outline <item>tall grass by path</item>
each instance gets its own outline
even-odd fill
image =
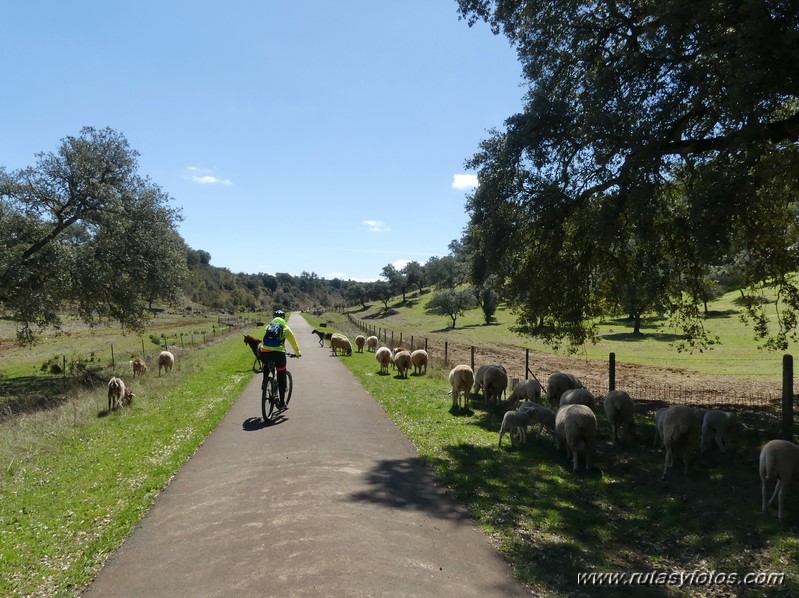
[[[529,434],[524,447],[497,446],[500,415],[482,408],[482,399],[472,399],[470,413],[452,409],[446,368],[432,368],[427,375],[399,379],[395,371],[381,376],[373,352],[339,357],[419,451],[420,457],[431,465],[456,498],[467,505],[473,517],[515,569],[516,575],[531,587],[535,595],[634,596],[783,596],[799,594],[799,509],[782,525],[773,512],[760,513],[760,486],[757,470],[758,442],[746,438],[731,456],[712,451],[698,459],[691,474],[683,476],[680,461],[664,482],[660,478],[665,454],[652,448],[653,423],[639,417],[639,442],[610,448],[608,425],[599,411],[600,439],[592,472],[573,474],[570,461],[546,435]],[[650,572],[654,570],[669,572],[709,571],[786,573],[783,585],[749,587],[712,585],[678,588],[674,586],[577,586],[578,572]],[[340,314],[329,317],[332,326],[354,335]]]
[[[172,375],[159,377],[151,372],[145,380],[138,379],[133,407],[107,414],[105,389],[98,389],[82,401],[81,413],[74,404],[61,407],[61,415],[37,414],[16,419],[0,428],[0,442],[20,446],[20,435],[38,419],[46,420],[39,429],[45,437],[26,454],[9,455],[8,448],[0,453],[4,457],[0,491],[0,596],[77,596],[109,555],[123,541],[173,475],[216,426],[252,376],[246,349],[238,332],[211,345],[179,356]]]

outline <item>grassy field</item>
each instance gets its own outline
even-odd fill
[[[452,409],[447,380],[448,368],[433,369],[425,376],[412,375],[406,380],[380,374],[373,353],[357,353],[341,359],[382,406],[459,500],[463,501],[481,526],[536,595],[668,596],[678,595],[742,596],[799,594],[799,515],[793,490],[791,513],[781,524],[774,513],[760,513],[760,484],[757,472],[758,451],[765,438],[746,437],[731,456],[712,451],[698,459],[690,475],[684,476],[680,461],[664,482],[661,478],[664,454],[652,447],[653,425],[647,418],[639,418],[639,443],[610,448],[609,430],[601,412],[598,416],[601,436],[592,471],[572,473],[570,460],[545,436],[531,438],[522,448],[511,448],[504,439],[502,448],[497,446],[500,415],[483,409],[480,400],[473,399],[469,414]],[[697,585],[680,588],[662,585],[601,587],[577,586],[578,573],[593,572],[730,573],[785,573],[782,585]],[[413,310],[397,328],[431,331],[434,325],[428,317]],[[342,314],[326,314],[330,328],[357,335]],[[480,338],[477,325],[470,329],[464,321],[464,334],[476,343]]]
[[[210,324],[205,344],[178,349],[173,373],[159,377],[153,369],[143,378],[130,382],[127,363],[123,377],[131,383],[136,394],[132,407],[108,414],[105,388],[68,388],[69,398],[48,408],[5,419],[0,428],[0,596],[75,596],[88,583],[107,556],[123,541],[164,486],[220,420],[253,374],[238,330],[213,330]],[[140,339],[115,337],[110,329],[103,335],[82,334],[76,329],[70,339],[76,356],[113,341],[123,354],[135,353]],[[54,342],[39,356],[17,355],[22,365],[6,360],[5,383],[14,382],[13,371],[21,372],[26,385],[36,378],[38,360],[64,349]],[[185,329],[174,321],[165,328],[178,334]],[[192,322],[186,329],[201,331],[203,322]]]
[[[663,318],[648,318],[642,324],[642,335],[634,335],[631,322],[624,319],[602,321],[599,327],[601,339],[597,344],[585,346],[576,355],[586,359],[606,360],[609,353],[616,352],[617,362],[628,362],[657,367],[682,368],[704,374],[719,376],[740,376],[758,380],[780,380],[782,359],[782,354],[760,349],[751,328],[741,321],[742,310],[736,303],[737,293],[729,293],[709,304],[710,317],[705,321],[706,329],[719,338],[719,344],[704,352],[678,352],[674,346],[681,338],[679,332]],[[457,320],[455,329],[448,328],[450,323],[448,318],[426,314],[424,308],[433,294],[410,293],[405,306],[395,302],[389,316],[383,315],[383,306],[379,303],[373,304],[367,309],[352,310],[353,316],[375,326],[423,338],[444,339],[469,345],[485,346],[491,344],[518,346],[545,353],[554,352],[541,342],[515,335],[509,328],[515,323],[515,317],[508,309],[500,308],[496,314],[496,321],[486,327],[480,309],[471,310]]]

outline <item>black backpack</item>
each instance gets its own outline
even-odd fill
[[[271,322],[267,328],[263,339],[262,344],[265,347],[278,347],[284,342],[283,325],[278,322]]]

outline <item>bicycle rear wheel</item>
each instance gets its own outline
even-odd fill
[[[262,399],[261,403],[263,420],[266,422],[270,421],[274,412],[276,401],[274,395],[274,390],[272,380],[268,379],[262,390]]]
[[[293,379],[291,374],[287,369],[286,374],[286,381],[285,402],[288,407],[288,405],[292,395],[293,387]]]

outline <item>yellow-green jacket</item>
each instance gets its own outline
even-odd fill
[[[296,355],[300,357],[301,353],[295,337],[292,331],[283,318],[275,317],[270,323],[276,322],[282,325],[283,328],[284,342],[280,345],[276,347],[261,347],[261,351],[266,352],[277,351],[286,353],[285,344],[285,340],[289,341]]]

